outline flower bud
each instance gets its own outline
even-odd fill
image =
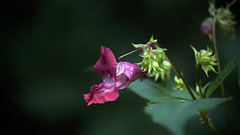
[[[169,80],[170,76],[170,71],[171,65],[166,59],[166,57],[164,51],[168,50],[167,49],[161,48],[156,45],[157,44],[157,40],[153,38],[153,35],[150,40],[145,44],[134,44],[132,45],[136,48],[142,48],[142,55],[139,55],[143,58],[142,61],[137,65],[142,65],[141,70],[145,73],[147,73],[147,76],[151,77],[155,77],[155,81],[157,81],[160,77],[163,81],[164,80],[166,75]]]
[[[177,84],[177,86],[173,89],[181,90],[179,91],[183,91],[187,88],[186,87],[182,79],[177,77],[176,75],[174,78],[174,80]]]
[[[220,28],[223,33],[227,36],[231,38],[235,38],[235,28],[231,25],[220,25]]]
[[[216,17],[216,21],[219,25],[222,32],[227,36],[231,38],[234,38],[235,36],[235,30],[234,26],[237,22],[233,20],[235,16],[232,13],[229,9],[229,6],[225,8],[223,7],[218,8],[216,9],[214,5],[210,2],[209,1],[209,6],[208,10],[210,15],[213,17]],[[210,35],[209,37],[208,29],[212,29],[211,26],[208,26],[208,23],[213,22],[213,19],[209,19],[212,17],[206,18],[202,24],[201,30],[205,36],[208,36],[212,41],[212,36]]]
[[[163,63],[164,70],[165,74],[166,75],[169,80],[170,78],[171,68],[171,64],[166,58]]]
[[[198,85],[196,83],[196,91],[200,96],[201,91],[200,93],[200,89]]]
[[[207,50],[202,50],[198,52],[194,47],[191,48],[193,49],[195,56],[196,63],[197,67],[199,65],[201,65],[202,69],[208,77],[208,71],[212,71],[216,73],[215,69],[212,67],[218,64],[214,62],[216,62],[216,56],[211,54],[213,54],[213,51],[211,49],[207,48]]]
[[[213,24],[213,20],[212,17],[209,17],[207,18],[202,22],[201,27],[201,31],[203,34],[205,36],[209,38],[212,38],[213,25],[211,24]]]

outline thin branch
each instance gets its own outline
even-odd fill
[[[230,8],[231,6],[237,2],[237,0],[233,0],[229,5],[228,4],[226,8]]]
[[[136,52],[142,49],[143,48],[139,48],[137,49],[132,51],[119,57],[117,60],[119,62],[121,58],[125,57],[126,56]]]
[[[216,56],[218,65],[217,64],[218,74],[220,74],[221,70],[219,57],[218,52],[216,40],[216,31],[215,33],[216,29],[215,31],[216,27],[216,21],[217,17],[215,16],[214,15],[213,22],[213,39],[212,43],[214,48],[214,52]],[[228,122],[228,126],[231,127],[229,115],[228,111],[227,104],[228,103],[224,102],[224,105],[226,117]],[[225,95],[223,83],[221,82],[220,86],[221,90],[222,97],[225,98]]]
[[[170,57],[166,51],[164,52],[167,58],[171,64],[178,77],[182,79],[184,84],[185,84],[186,87],[193,100],[197,100],[196,99],[191,90],[188,84],[179,70],[175,64]],[[158,43],[156,43],[158,46],[162,48],[160,44]]]

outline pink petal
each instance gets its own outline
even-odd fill
[[[92,86],[91,89],[91,90],[89,94],[84,94],[84,98],[85,100],[88,104],[88,106],[94,103],[95,104],[102,104],[108,101],[113,101],[117,99],[119,95],[119,92],[116,87],[115,84],[111,85],[112,86],[106,85],[106,84],[102,82],[103,83],[101,83],[97,85]]]
[[[124,61],[126,62],[119,62],[119,63],[124,65],[124,73],[130,80],[132,82],[141,77],[141,73],[142,73],[140,66],[139,66],[136,64],[135,64],[128,62]]]
[[[123,89],[129,86],[130,83],[141,77],[141,73],[142,73],[140,68],[141,67],[137,65],[129,62],[119,62],[118,65],[119,63],[119,67],[125,68],[123,69],[123,73],[119,75],[119,80],[120,81],[116,82],[117,89]]]
[[[111,50],[110,49],[103,46],[101,46],[101,54],[100,58],[97,62],[94,67],[95,71],[99,73],[99,74],[103,76],[107,74],[110,74],[111,78],[113,78],[116,82],[118,79],[116,75],[117,66],[117,62],[115,57]]]

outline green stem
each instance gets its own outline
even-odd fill
[[[218,135],[217,131],[212,123],[211,122],[206,125],[212,130],[212,132],[216,135]]]
[[[229,5],[228,4],[226,8],[230,8],[233,4],[236,4],[234,3],[238,1],[237,0],[233,0]]]
[[[211,119],[208,118],[208,116],[207,111],[203,110],[201,112],[200,110],[200,115],[202,119],[202,122],[208,126],[215,135],[218,135],[217,131],[213,124],[211,123]]]
[[[217,17],[215,16],[214,15],[213,22],[213,38],[212,43],[214,48],[214,52],[216,56],[217,60],[217,64],[218,74],[220,74],[221,70],[219,57],[218,52],[216,40],[216,31],[215,33],[216,29],[215,31],[216,27],[216,21]],[[226,102],[224,102],[225,113],[227,120],[229,128],[231,128],[230,120],[227,106]],[[220,85],[222,97],[225,98],[224,86],[222,82],[221,83]]]
[[[213,24],[213,38],[212,43],[214,48],[214,52],[216,56],[217,62],[217,66],[218,74],[220,74],[221,70],[219,57],[218,52],[216,41],[216,32],[215,34],[216,21],[217,17],[215,16],[214,15]],[[220,84],[221,89],[222,97],[225,98],[225,94],[224,90],[223,83]]]
[[[167,58],[171,64],[178,77],[182,79],[184,84],[185,84],[186,87],[193,100],[197,100],[196,99],[191,90],[188,84],[179,70],[175,64],[166,51],[164,52]],[[158,43],[155,44],[157,45],[161,48],[162,48],[160,44]]]

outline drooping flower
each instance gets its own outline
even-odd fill
[[[108,48],[101,46],[101,56],[99,60],[97,62],[94,67],[95,71],[99,73],[103,78],[103,82],[100,83],[91,87],[91,90],[89,94],[84,94],[84,98],[85,100],[88,104],[88,106],[94,103],[97,104],[97,103],[101,104],[106,102],[109,101],[113,101],[117,99],[119,95],[119,90],[123,89],[129,86],[130,83],[141,77],[141,70],[139,66],[135,64],[126,61],[122,62],[117,62],[115,57],[111,50]]]

